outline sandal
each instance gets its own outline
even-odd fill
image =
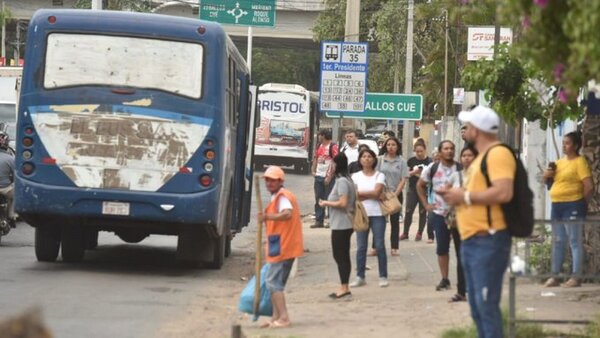
[[[458,302],[467,301],[466,296],[464,296],[459,294],[455,294],[448,302],[450,303],[454,302]]]

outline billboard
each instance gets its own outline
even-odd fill
[[[473,61],[483,59],[491,60],[493,57],[493,52],[495,29],[493,26],[472,26],[468,28],[468,53],[467,57],[468,61]],[[502,27],[500,31],[500,43],[505,43],[512,44],[512,30],[509,28]]]

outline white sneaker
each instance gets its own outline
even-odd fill
[[[351,287],[358,287],[366,285],[366,283],[365,279],[358,277],[357,276],[356,280],[349,285]]]
[[[389,284],[388,279],[384,277],[380,277],[379,280],[379,286],[382,287],[387,287]]]

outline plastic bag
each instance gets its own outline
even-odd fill
[[[239,311],[246,313],[253,314],[253,320],[256,321],[259,316],[272,316],[273,310],[271,300],[271,293],[266,286],[266,278],[265,278],[269,268],[269,264],[265,264],[261,269],[260,288],[260,294],[259,313],[254,314],[254,297],[256,280],[255,276],[252,277],[242,292],[240,298],[238,307]]]

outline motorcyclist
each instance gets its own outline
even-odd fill
[[[9,144],[10,139],[8,134],[4,131],[0,131],[0,193],[6,197],[8,213],[8,222],[13,228],[15,224],[15,216],[13,202],[14,174],[15,170],[15,159],[13,154],[10,149]]]

